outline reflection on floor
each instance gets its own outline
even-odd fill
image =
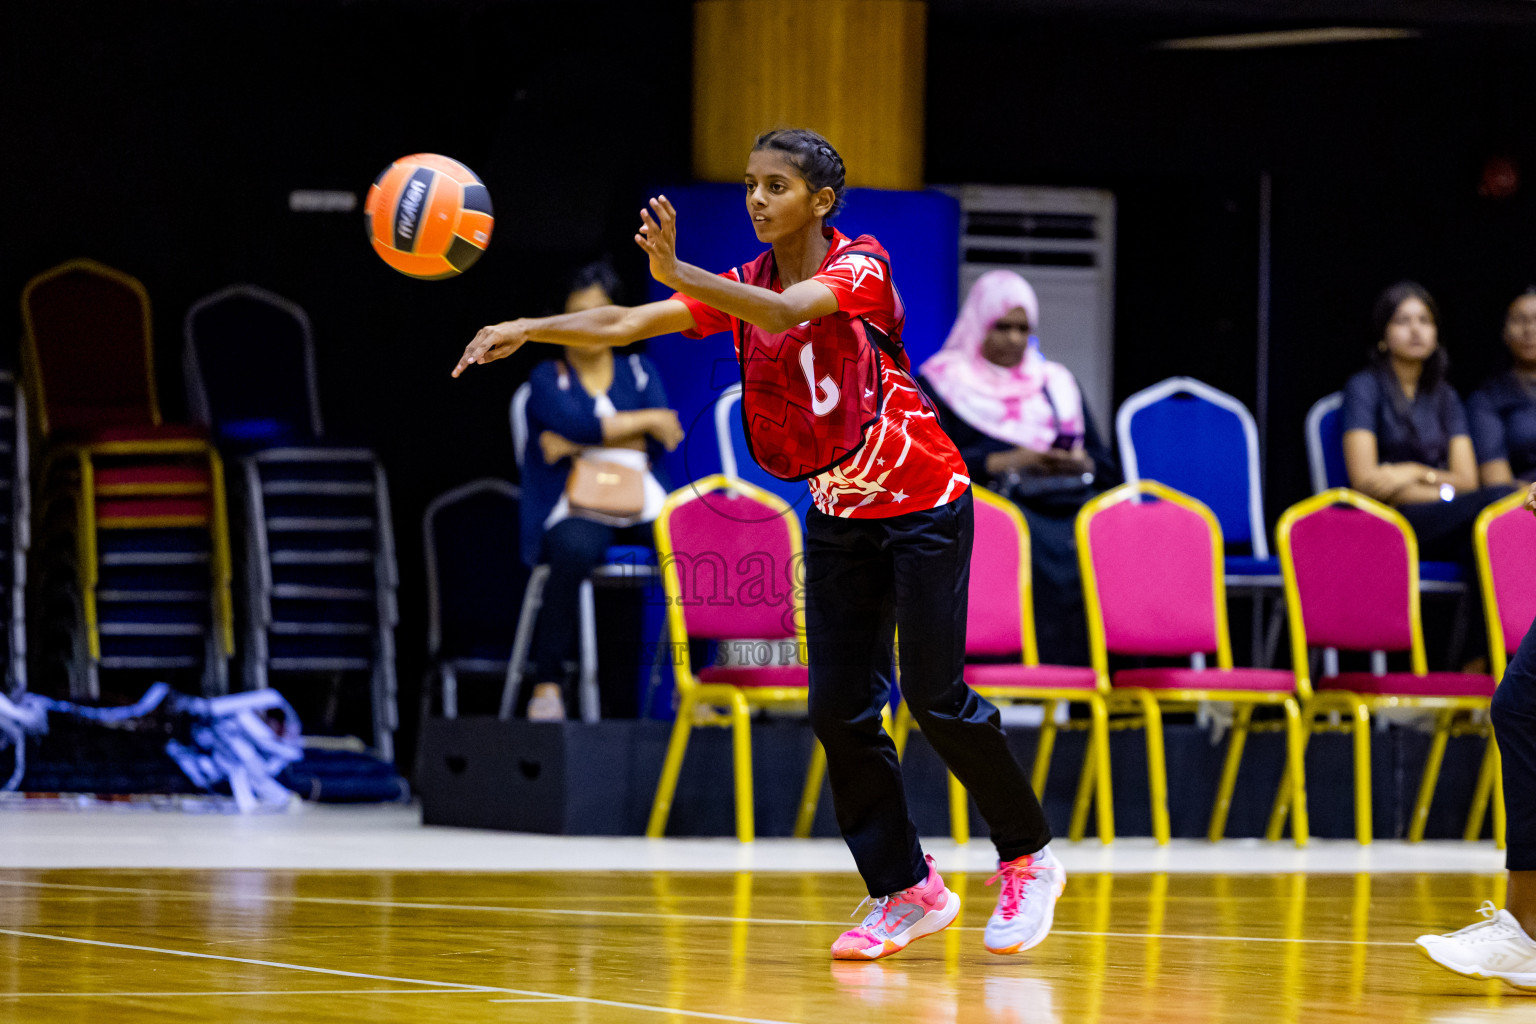
[[[1097,1024],[1101,1022],[1536,1021],[1536,998],[1459,978],[1423,960],[1409,944],[1416,933],[1466,925],[1480,901],[1502,899],[1502,875],[1429,873],[1269,874],[1073,873],[1048,942],[1021,957],[993,957],[980,940],[993,897],[984,873],[951,871],[946,877],[965,902],[958,925],[878,964],[834,964],[826,950],[863,894],[853,874],[814,871],[444,872],[220,870],[0,870],[0,1019],[18,1024],[276,1021],[394,1024],[667,1021]]]

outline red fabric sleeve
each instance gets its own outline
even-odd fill
[[[696,299],[676,291],[670,298],[682,302],[688,307],[696,325],[694,330],[684,331],[684,336],[697,339],[721,332],[730,332],[734,330],[734,318]],[[735,282],[741,280],[735,268],[717,275]]]
[[[855,252],[836,257],[812,278],[830,288],[837,299],[839,313],[851,318],[872,315],[881,320],[889,320],[892,305],[890,276],[888,266],[883,261]]]

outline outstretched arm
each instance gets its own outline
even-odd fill
[[[664,195],[650,200],[650,210],[641,210],[643,225],[635,237],[637,244],[648,254],[652,276],[661,283],[716,309],[773,333],[781,333],[800,323],[836,313],[839,304],[831,289],[816,280],[801,281],[780,292],[745,284],[715,274],[676,259],[676,211]]]
[[[505,358],[529,342],[542,342],[575,347],[619,347],[642,339],[694,329],[696,325],[692,314],[684,303],[669,299],[634,307],[606,306],[543,318],[522,318],[480,328],[451,373],[456,378],[470,365]]]

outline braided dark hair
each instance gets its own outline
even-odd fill
[[[823,136],[809,129],[785,128],[770,131],[758,136],[752,151],[771,149],[782,152],[807,183],[812,193],[831,187],[834,193],[834,206],[824,219],[831,221],[844,206],[846,189],[844,163],[839,154]]]

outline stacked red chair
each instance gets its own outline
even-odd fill
[[[144,285],[129,275],[91,260],[76,258],[35,276],[23,289],[23,383],[32,412],[30,428],[40,453],[36,482],[38,654],[45,676],[63,671],[72,697],[98,699],[105,674],[144,674],[191,683],[208,695],[226,692],[233,641],[228,530],[222,464],[202,430],[163,422],[155,385],[151,307]]]

